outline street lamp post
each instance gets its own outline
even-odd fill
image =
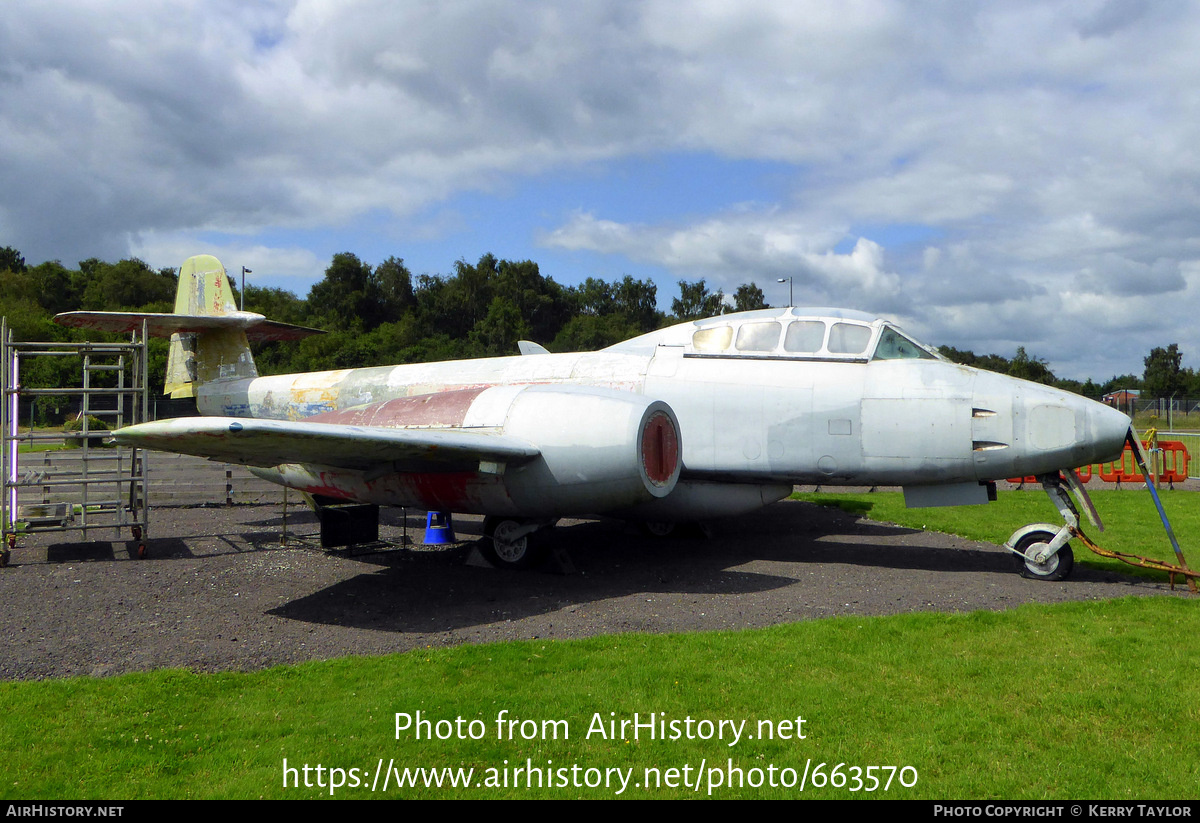
[[[790,276],[786,278],[780,278],[776,281],[779,283],[787,282],[789,286],[789,307],[794,306],[793,289],[793,278]]]
[[[244,310],[245,284],[245,278],[246,274],[253,273],[251,270],[244,266],[242,266],[241,288],[240,297],[240,307],[243,312]]]

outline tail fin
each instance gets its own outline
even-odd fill
[[[248,341],[273,341],[294,340],[323,332],[319,330],[266,320],[262,315],[237,309],[226,273],[220,261],[210,255],[198,255],[186,260],[180,270],[174,314],[119,312],[69,312],[57,315],[54,320],[62,325],[107,332],[140,333],[144,326],[149,335],[171,338],[165,389],[173,398],[195,397],[198,385],[221,379],[254,378],[257,374]]]
[[[171,337],[164,391],[173,398],[195,398],[197,384],[221,378],[252,378],[258,376],[244,328],[232,327],[201,332],[174,332]],[[204,317],[213,316],[228,316],[238,312],[224,266],[212,255],[198,255],[187,259],[180,270],[174,311],[176,316]]]

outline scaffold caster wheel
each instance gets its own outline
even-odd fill
[[[7,540],[9,550],[14,549],[16,546],[17,538],[16,534],[9,534]]]
[[[141,526],[134,525],[131,530],[133,539],[138,540],[142,539],[142,531]]]
[[[137,549],[137,555],[138,559],[145,559],[148,555],[148,551],[146,545],[143,543],[139,543]]]

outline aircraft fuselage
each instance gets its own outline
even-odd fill
[[[910,347],[909,357],[877,358],[891,327],[874,322],[871,339],[855,357],[831,353],[832,335],[821,351],[800,355],[786,351],[782,339],[769,350],[740,350],[730,343],[715,350],[691,332],[718,329],[732,342],[742,325],[765,325],[755,313],[684,324],[600,352],[535,355],[357,369],[212,382],[202,387],[197,399],[202,414],[346,423],[348,410],[379,407],[370,425],[469,427],[470,390],[517,385],[586,386],[638,394],[666,402],[678,417],[682,454],[681,495],[720,492],[697,484],[749,484],[767,487],[767,497],[783,496],[792,484],[901,485],[919,492],[924,487],[956,490],[942,502],[985,502],[979,483],[1003,478],[1047,473],[1113,458],[1121,450],[1129,419],[1107,406],[1046,386],[950,363]],[[442,394],[446,399],[429,415],[414,420],[409,403],[390,418],[387,401]],[[585,448],[589,431],[576,429],[571,435]],[[751,509],[763,504],[757,496],[740,507]],[[825,324],[847,324],[841,314]],[[654,501],[656,509],[669,509],[667,502]]]

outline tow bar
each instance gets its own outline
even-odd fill
[[[1178,561],[1178,565],[1130,553],[1104,549],[1094,542],[1080,529],[1078,513],[1064,486],[1064,479],[1086,512],[1091,523],[1103,532],[1103,527],[1087,493],[1073,471],[1039,477],[1044,489],[1064,519],[1064,526],[1058,527],[1042,524],[1027,527],[1015,533],[1005,546],[1015,553],[1023,557],[1031,575],[1048,579],[1062,579],[1043,571],[1066,565],[1056,560],[1058,555],[1071,552],[1066,543],[1073,535],[1097,555],[1122,561],[1130,565],[1166,572],[1173,591],[1177,576],[1184,578],[1191,593],[1199,593],[1197,582],[1200,573],[1190,569],[1180,547],[1153,482],[1146,484]],[[1140,441],[1131,426],[1126,440],[1143,475],[1149,478],[1148,460]],[[1029,533],[1041,535],[1052,539],[1030,542]]]

